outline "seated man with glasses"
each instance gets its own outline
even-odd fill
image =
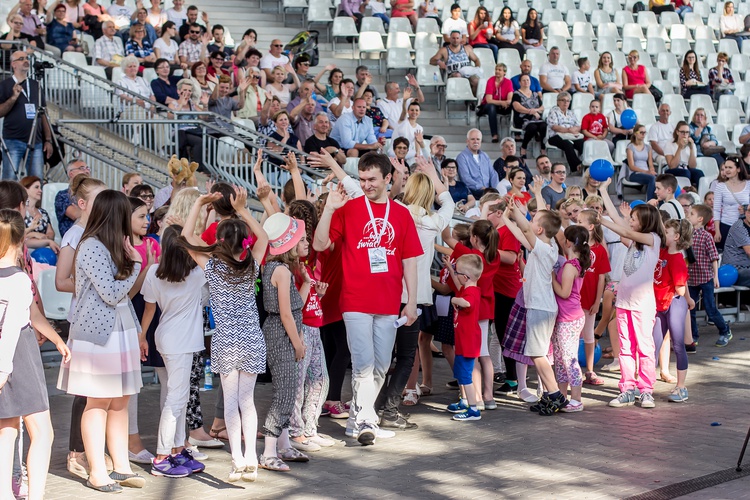
[[[284,67],[285,65],[289,64],[290,60],[286,55],[282,54],[283,44],[280,39],[275,39],[270,43],[269,52],[262,57],[260,61],[260,69],[265,71],[268,81],[273,81],[273,69],[278,66]]]
[[[81,210],[72,196],[69,189],[63,189],[57,193],[54,204],[58,225],[59,233],[61,237],[72,227],[81,215]],[[73,179],[79,175],[90,175],[90,168],[81,159],[67,164],[66,171],[69,179],[69,183],[72,184]]]
[[[750,205],[744,205],[744,217],[735,222],[730,229],[724,246],[724,250],[722,260],[722,265],[733,265],[738,271],[739,277],[735,285],[742,286],[750,286]]]
[[[434,165],[438,173],[441,173],[441,167],[442,163],[446,158],[445,151],[446,153],[447,144],[446,140],[441,136],[433,136],[430,141],[430,158]]]

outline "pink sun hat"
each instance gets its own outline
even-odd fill
[[[305,234],[305,226],[304,221],[290,217],[283,213],[276,213],[269,217],[262,226],[269,238],[269,253],[272,255],[281,255],[294,248]]]

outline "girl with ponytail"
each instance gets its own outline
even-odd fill
[[[560,392],[566,396],[570,384],[571,396],[569,404],[560,410],[564,412],[577,412],[583,410],[581,391],[583,379],[578,359],[578,350],[579,340],[585,321],[584,311],[581,306],[581,287],[584,276],[591,263],[589,240],[589,231],[581,226],[570,226],[564,230],[564,262],[558,269],[552,283],[558,306],[558,313],[552,337],[555,364],[554,365],[556,378]],[[543,414],[544,408],[539,411]]]

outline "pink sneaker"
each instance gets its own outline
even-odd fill
[[[339,401],[332,404],[325,404],[323,408],[329,411],[329,417],[336,419],[345,419],[349,418],[349,414],[348,410],[343,403]]]

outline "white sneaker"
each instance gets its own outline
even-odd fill
[[[129,461],[136,463],[143,464],[151,464],[155,456],[145,449],[143,449],[137,454],[131,453],[133,452],[128,451]]]
[[[619,358],[614,358],[612,362],[612,363],[605,365],[600,369],[603,371],[615,372],[619,372],[620,370],[620,365]]]
[[[208,455],[204,453],[199,451],[198,447],[194,446],[185,447],[191,452],[193,459],[201,461],[206,460],[210,457]]]
[[[386,429],[382,429],[378,428],[377,430],[376,437],[379,438],[386,439],[395,437],[396,433],[392,431]],[[350,429],[346,429],[345,434],[348,437],[353,438],[357,438],[359,433],[356,429],[352,430]]]
[[[525,388],[518,392],[518,398],[528,403],[536,403],[539,399],[536,392],[532,391],[527,388]]]
[[[335,440],[327,438],[319,434],[313,435],[315,436],[308,437],[308,441],[316,444],[321,447],[331,447],[335,445]]]

